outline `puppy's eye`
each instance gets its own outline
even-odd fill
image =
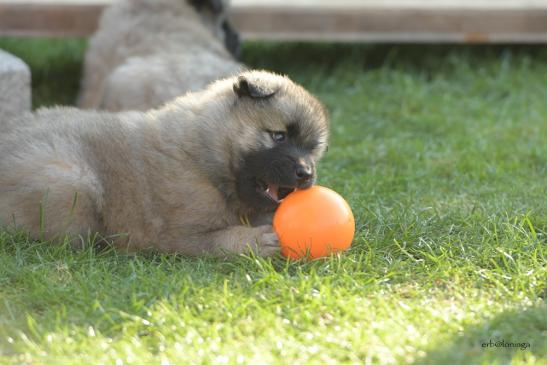
[[[277,131],[273,131],[269,133],[271,137],[274,142],[279,143],[284,142],[286,139],[286,132]]]

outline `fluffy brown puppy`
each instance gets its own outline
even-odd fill
[[[152,247],[164,251],[197,255],[207,253],[215,255],[246,252],[250,249],[261,255],[268,255],[279,251],[278,239],[272,230],[271,217],[280,200],[295,188],[307,188],[315,182],[315,165],[327,146],[328,122],[324,107],[316,98],[287,78],[262,71],[249,71],[239,76],[218,81],[203,91],[185,95],[159,109],[145,113],[137,112],[111,113],[62,108],[43,110],[24,116],[5,125],[0,140],[0,226],[16,226],[30,231],[32,237],[54,239],[68,234],[85,238],[89,233],[99,232],[102,237],[115,237],[114,245],[132,250]]]
[[[228,0],[118,0],[106,9],[100,21],[98,30],[91,39],[84,63],[84,73],[78,106],[88,109],[103,109],[111,111],[134,110],[148,110],[159,106],[189,91],[199,91],[214,80],[234,75],[243,70],[243,66],[237,63],[230,52],[237,53],[239,45],[237,35],[230,26],[226,18]]]

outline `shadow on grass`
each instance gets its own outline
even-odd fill
[[[477,364],[508,364],[516,362],[521,363],[539,363],[547,358],[547,342],[544,337],[547,330],[547,305],[536,305],[520,311],[512,310],[506,311],[480,324],[465,328],[462,335],[457,337],[454,341],[428,352],[424,358],[416,362],[417,365],[448,364],[460,365]]]
[[[300,263],[294,262],[290,263],[282,257],[276,257],[271,260],[248,256],[235,256],[228,259],[208,257],[191,257],[178,254],[166,254],[151,250],[132,254],[106,247],[98,249],[90,245],[83,249],[72,249],[67,239],[63,244],[32,240],[25,232],[14,232],[0,231],[0,282],[2,286],[0,306],[0,352],[16,353],[17,345],[2,344],[1,340],[18,334],[31,338],[39,343],[49,334],[67,326],[84,334],[90,325],[107,336],[117,337],[119,330],[147,315],[154,308],[172,300],[188,304],[187,310],[202,315],[200,306],[208,304],[203,292],[210,290],[213,298],[222,293],[228,282],[236,290],[246,291],[245,287],[254,285],[248,278],[249,272],[257,272],[265,276],[272,275],[279,276],[278,271],[293,274],[315,270],[321,262]]]

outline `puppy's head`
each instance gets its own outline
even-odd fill
[[[231,137],[229,142],[231,151],[233,172],[236,184],[236,193],[240,201],[247,209],[257,211],[273,211],[284,197],[296,189],[305,189],[313,185],[316,179],[316,164],[325,151],[328,141],[328,117],[325,109],[321,103],[303,88],[285,77],[261,71],[251,71],[242,74],[236,78],[231,79],[234,96],[231,115],[230,129]]]
[[[235,29],[232,26],[227,17],[230,0],[187,0],[196,10],[200,16],[202,21],[207,27],[211,29],[217,38],[223,41],[226,48],[235,58],[239,58],[240,48],[240,42],[239,35]]]

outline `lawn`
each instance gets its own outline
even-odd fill
[[[21,233],[0,232],[0,364],[337,364],[547,364],[546,246],[547,242],[547,51],[544,47],[357,46],[253,43],[244,46],[243,61],[250,65],[286,73],[310,89],[327,105],[332,117],[332,138],[329,151],[319,167],[320,184],[333,188],[346,197],[354,211],[358,230],[351,250],[340,256],[312,262],[288,262],[280,257],[267,260],[243,256],[227,261],[150,253],[131,256],[114,252],[77,251],[41,242],[31,242]],[[24,58],[33,69],[34,106],[74,102],[85,44],[77,40],[44,41],[0,39],[0,46]]]

